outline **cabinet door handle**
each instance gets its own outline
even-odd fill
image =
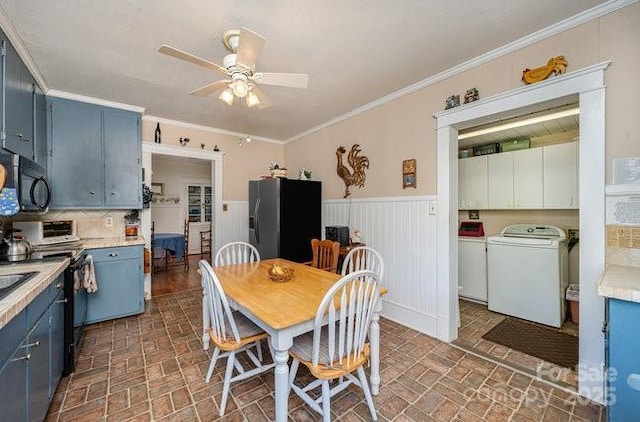
[[[58,282],[55,287],[57,289],[62,289],[64,286],[64,282]]]
[[[14,362],[22,360],[26,360],[26,361],[30,360],[30,358],[31,354],[29,353],[24,356],[19,358],[17,358],[11,359],[11,362]]]
[[[37,347],[40,346],[40,341],[36,341],[36,342],[26,344],[21,346],[21,348],[33,347]]]
[[[113,191],[112,190],[111,195],[116,195],[116,193],[117,192]]]
[[[109,253],[109,257],[115,257],[119,256],[119,253]]]
[[[31,140],[28,138],[23,138],[22,140],[26,142],[30,142]]]
[[[15,136],[19,138],[22,138],[23,136],[23,134],[21,133],[16,133]]]
[[[91,194],[92,195],[96,194],[95,193],[95,191],[92,190],[88,192]]]
[[[66,297],[65,299],[59,300],[54,303],[67,303],[68,299]]]

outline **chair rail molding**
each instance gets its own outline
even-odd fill
[[[581,240],[580,257],[580,288],[579,361],[580,369],[579,394],[602,404],[604,387],[604,338],[601,328],[604,318],[604,301],[597,294],[597,284],[605,263],[605,94],[604,71],[610,64],[609,60],[547,81],[519,88],[450,110],[435,114],[437,121],[437,188],[438,196],[437,239],[437,338],[446,341],[453,341],[457,336],[457,320],[456,316],[458,271],[457,231],[458,211],[458,130],[463,129],[563,103],[569,100],[578,100],[580,109],[579,176],[580,205],[579,216]]]

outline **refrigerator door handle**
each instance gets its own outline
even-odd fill
[[[254,211],[255,221],[255,233],[256,241],[259,245],[260,241],[259,228],[259,214],[260,198],[257,198],[255,207]]]

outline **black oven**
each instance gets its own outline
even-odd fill
[[[51,190],[47,180],[46,169],[40,165],[24,157],[14,154],[0,154],[0,164],[4,166],[7,174],[5,188],[11,189],[15,189],[16,196],[19,206],[21,212],[46,212],[48,208],[51,198]]]
[[[33,261],[44,260],[56,260],[69,258],[70,262],[64,273],[64,296],[65,300],[64,315],[64,357],[63,376],[68,375],[74,371],[79,347],[82,340],[87,308],[87,291],[82,285],[84,273],[88,268],[87,256],[80,242],[68,243],[53,245],[35,246],[29,260]]]
[[[84,273],[88,268],[87,257],[87,253],[81,253],[70,258],[71,260],[70,264],[65,271],[64,278],[66,304],[64,316],[64,344],[65,348],[64,355],[64,364],[63,375],[66,376],[74,371],[77,355],[82,337],[86,319],[87,305],[87,290],[81,285],[84,278]]]

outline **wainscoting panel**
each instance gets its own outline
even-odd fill
[[[348,225],[351,231],[359,228],[363,242],[381,253],[385,261],[384,285],[389,291],[383,299],[383,316],[430,335],[436,336],[436,317],[437,313],[436,292],[436,215],[429,215],[429,203],[436,203],[436,196],[381,198],[346,200],[333,200],[323,201],[322,218],[322,227],[334,225]],[[217,235],[218,246],[233,241],[248,241],[248,201],[224,201],[227,205],[227,211],[223,213],[222,231]]]
[[[248,242],[249,237],[248,230],[248,201],[223,201],[223,204],[227,204],[227,210],[221,213],[222,217],[221,232],[216,235],[216,244],[220,246],[233,241],[241,241]]]
[[[436,196],[422,196],[418,197],[378,198],[347,200],[331,200],[323,202],[323,226],[338,225],[348,225],[351,231],[360,229],[362,241],[380,252],[385,260],[385,273],[383,282],[389,291],[383,299],[383,316],[428,334],[436,336],[436,317],[437,313],[436,292],[436,215],[429,215],[429,202],[435,203]]]

